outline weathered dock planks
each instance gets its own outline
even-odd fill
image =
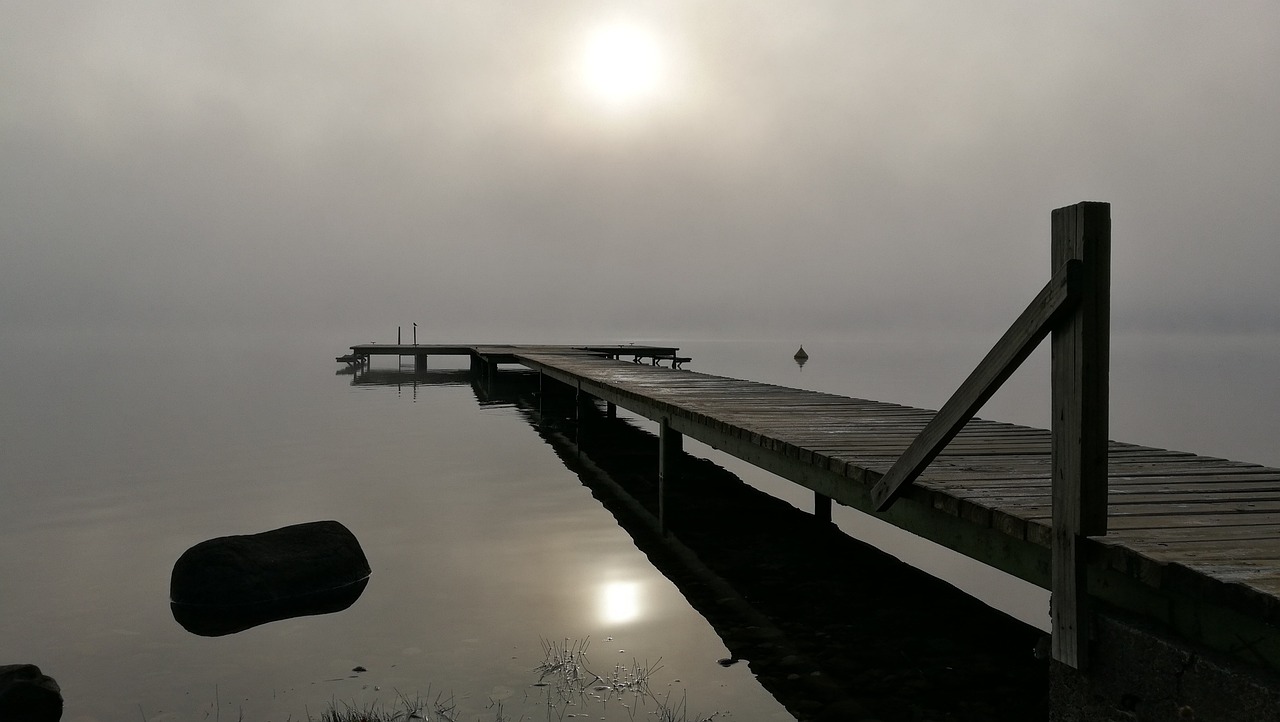
[[[1084,538],[1081,548],[1090,596],[1117,609],[1154,619],[1195,641],[1280,672],[1280,469],[1112,441],[1108,443],[1107,533]],[[550,378],[746,460],[845,505],[877,515],[871,491],[935,415],[932,411],[666,368],[620,362],[596,356],[524,351],[516,353],[518,361]],[[878,517],[1046,588],[1050,587],[1050,550],[1053,543],[1050,431],[973,418],[943,448],[898,502]]]

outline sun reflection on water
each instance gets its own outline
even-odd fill
[[[611,624],[623,624],[637,621],[643,614],[643,586],[637,582],[614,581],[601,584],[598,591],[598,615],[602,623]]]

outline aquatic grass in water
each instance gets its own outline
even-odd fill
[[[574,640],[566,638],[560,642],[540,639],[544,659],[532,670],[538,678],[528,689],[541,690],[542,700],[525,692],[526,710],[516,720],[509,716],[501,699],[489,698],[485,715],[464,715],[452,694],[430,691],[412,697],[395,689],[396,698],[389,702],[377,700],[364,704],[334,700],[316,718],[308,709],[299,722],[403,722],[532,722],[545,717],[548,722],[579,718],[607,719],[610,706],[621,707],[628,720],[654,720],[658,722],[708,722],[720,716],[719,712],[707,716],[689,715],[686,694],[682,691],[678,700],[673,700],[671,691],[661,696],[651,690],[650,683],[655,673],[662,669],[661,662],[617,664],[604,675],[591,670],[587,655],[590,639]],[[215,687],[215,701],[205,719],[221,719],[220,697]],[[542,712],[531,717],[527,705],[531,701]],[[236,720],[244,722],[242,711]]]
[[[408,696],[396,690],[397,700],[389,707],[380,702],[373,702],[363,707],[344,702],[332,702],[317,720],[307,713],[307,722],[408,722],[412,720],[422,720],[426,722],[461,722],[460,714],[453,696],[439,692],[432,698],[429,688],[426,696]],[[503,714],[500,703],[496,708],[493,722],[510,722]]]
[[[568,718],[592,716],[584,712],[569,712],[571,707],[585,708],[591,705],[599,705],[603,715],[612,703],[625,709],[629,719],[636,719],[638,714],[652,715],[660,722],[707,722],[717,717],[719,713],[703,717],[688,715],[686,695],[682,693],[680,701],[672,704],[670,692],[661,697],[652,692],[649,685],[654,674],[661,669],[661,658],[652,663],[633,660],[630,665],[617,664],[606,674],[599,674],[590,668],[587,655],[590,639],[572,640],[566,638],[561,641],[541,640],[544,659],[534,670],[540,677],[534,686],[544,690],[548,719],[562,720]],[[654,708],[646,713],[643,709],[650,706]]]
[[[411,698],[397,692],[397,702],[389,709],[379,702],[374,702],[362,708],[352,704],[331,702],[329,708],[322,713],[318,720],[314,720],[308,713],[307,722],[407,722],[411,720],[427,720],[434,719],[443,722],[455,722],[456,706],[451,697],[446,699],[439,693],[430,706],[434,712],[434,718],[427,712],[428,704],[420,697]]]

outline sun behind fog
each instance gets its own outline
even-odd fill
[[[628,23],[614,23],[599,26],[590,31],[584,42],[579,62],[578,74],[584,89],[590,97],[610,110],[625,110],[639,106],[656,97],[662,89],[665,62],[661,46],[656,36],[642,26]]]

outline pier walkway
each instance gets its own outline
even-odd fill
[[[688,436],[816,491],[820,514],[825,498],[858,509],[1040,586],[1050,588],[1051,546],[1050,431],[975,418],[969,421],[894,506],[879,514],[870,493],[936,413],[927,410],[679,370],[618,362],[599,357],[518,352],[519,362],[580,392],[658,422],[670,432]],[[1089,595],[1110,606],[1161,623],[1210,648],[1280,671],[1280,479],[1280,469],[1111,441],[1108,452],[1110,528],[1105,535],[1087,537],[1084,547]]]

